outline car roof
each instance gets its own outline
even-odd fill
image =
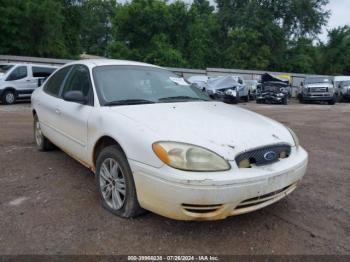
[[[28,66],[26,65],[41,67],[56,68],[60,67],[58,66],[51,65],[41,64],[25,63],[16,63],[10,62],[12,63],[0,63],[0,65],[6,65],[21,66]]]
[[[106,59],[86,59],[82,60],[78,60],[67,64],[65,65],[82,64],[91,67],[109,65],[123,65],[140,66],[144,66],[162,68],[160,67],[155,65],[139,62],[126,60]]]

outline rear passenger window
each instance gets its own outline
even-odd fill
[[[19,66],[13,70],[11,74],[10,74],[6,80],[6,81],[10,81],[19,80],[24,78],[27,77],[27,66]]]
[[[55,70],[55,68],[42,67],[38,67],[34,66],[32,67],[33,77],[47,78],[45,77],[47,77],[51,75]]]
[[[69,67],[65,67],[59,70],[55,73],[52,76],[45,85],[44,87],[44,91],[49,94],[55,96],[59,96],[60,88],[66,76],[70,70],[72,66],[67,66]]]

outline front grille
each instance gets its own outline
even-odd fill
[[[311,87],[310,89],[309,87],[309,92],[328,92],[328,88],[326,87]]]
[[[287,144],[278,144],[274,145],[257,148],[252,150],[246,151],[236,156],[235,160],[238,166],[248,168],[246,167],[251,167],[251,165],[255,165],[260,166],[270,164],[280,160],[281,159],[289,157],[289,156],[291,152],[291,146]],[[241,164],[244,163],[244,165]]]

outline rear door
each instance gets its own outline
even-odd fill
[[[61,112],[59,121],[60,125],[60,129],[63,136],[64,144],[63,148],[69,153],[71,154],[76,158],[84,162],[88,162],[89,156],[87,151],[88,133],[88,120],[94,106],[92,83],[91,82],[89,69],[84,65],[74,65],[63,86],[60,96],[64,98],[64,94],[70,91],[81,91],[87,99],[88,103],[83,104],[61,100],[59,106]]]
[[[68,66],[58,70],[55,74],[51,76],[45,84],[43,88],[42,96],[38,105],[37,106],[38,108],[37,112],[43,133],[48,138],[56,145],[61,146],[62,142],[62,137],[60,129],[60,116],[61,112],[59,107],[61,98],[60,99],[60,95],[61,89],[66,78],[68,74],[72,68],[72,66]]]

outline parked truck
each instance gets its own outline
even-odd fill
[[[300,103],[304,103],[313,101],[322,102],[326,102],[331,105],[334,105],[336,102],[336,95],[333,81],[330,77],[318,76],[307,76],[301,84],[300,92],[298,96]]]

